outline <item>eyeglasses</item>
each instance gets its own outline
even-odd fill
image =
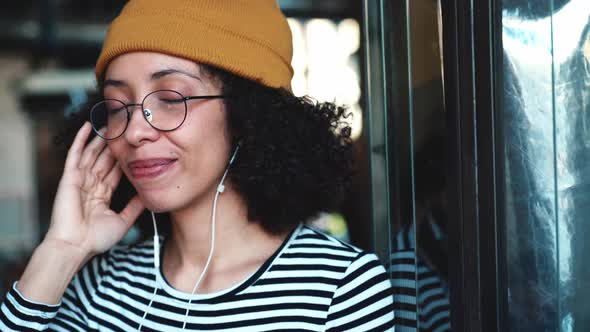
[[[90,119],[94,132],[105,140],[110,140],[118,138],[124,133],[128,126],[131,116],[130,107],[141,107],[143,118],[154,128],[161,131],[172,131],[180,127],[186,119],[187,113],[187,101],[191,100],[224,98],[224,95],[184,96],[179,92],[172,90],[157,90],[146,95],[140,104],[128,104],[116,99],[105,99],[95,104],[92,108],[90,114]],[[103,132],[98,131],[103,127],[107,129]]]

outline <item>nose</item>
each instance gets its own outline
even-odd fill
[[[124,134],[126,140],[132,145],[139,146],[147,142],[158,140],[160,134],[158,130],[152,127],[145,118],[143,113],[146,111],[142,109],[142,104],[132,104],[128,105],[129,115],[129,122]],[[150,114],[145,116],[152,116]]]

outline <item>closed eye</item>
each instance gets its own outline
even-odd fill
[[[113,109],[109,108],[108,110],[108,114],[111,115],[115,115],[119,113],[125,109],[126,108],[124,105],[123,107],[111,108]]]
[[[160,98],[159,100],[164,103],[171,104],[176,104],[183,103],[185,100],[182,98]]]

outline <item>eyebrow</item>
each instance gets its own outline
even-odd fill
[[[170,68],[171,69],[166,69],[162,70],[152,73],[151,78],[151,80],[156,80],[169,75],[176,74],[181,74],[192,78],[198,80],[202,82],[201,78],[189,72],[183,70]]]
[[[197,80],[202,82],[202,79],[194,74],[180,69],[168,68],[170,69],[165,69],[155,72],[150,75],[150,80],[154,81],[159,79],[163,77],[175,74],[180,74]],[[123,80],[109,79],[105,79],[102,84],[102,89],[108,86],[121,87],[128,86],[127,82]]]

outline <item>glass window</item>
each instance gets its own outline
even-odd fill
[[[590,329],[590,312],[586,304],[589,294],[590,266],[587,261],[588,247],[587,235],[590,231],[590,225],[585,221],[590,213],[590,163],[588,158],[590,151],[589,128],[590,84],[590,3],[584,0],[504,1],[502,27],[504,64],[503,99],[504,160],[505,165],[507,256],[509,325],[513,331],[586,331]]]

